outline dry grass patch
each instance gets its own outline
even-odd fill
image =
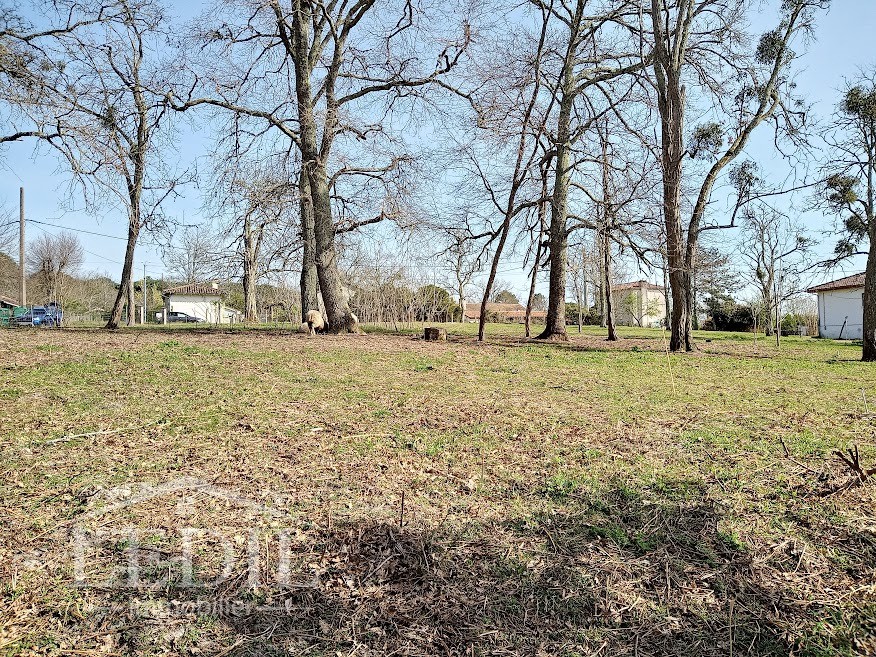
[[[875,464],[874,414],[866,395],[876,389],[876,369],[852,360],[855,346],[792,339],[778,356],[733,335],[716,335],[694,355],[666,356],[660,332],[630,331],[620,345],[607,345],[595,331],[562,346],[532,343],[508,331],[483,346],[452,326],[449,343],[426,343],[410,335],[302,336],[285,331],[4,331],[8,355],[0,375],[3,481],[1,654],[448,655],[727,655],[852,655],[876,651],[876,485],[857,483],[831,452],[857,442],[864,463]],[[137,579],[130,579],[130,559],[137,559]]]

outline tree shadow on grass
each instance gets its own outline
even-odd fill
[[[273,590],[238,588],[204,595],[204,591],[166,589],[164,602],[199,601],[201,611],[190,616],[191,627],[172,644],[178,654],[205,653],[233,655],[584,655],[780,655],[853,654],[853,637],[806,643],[809,630],[823,613],[818,604],[800,599],[785,575],[794,569],[793,563],[766,566],[762,555],[753,554],[720,528],[721,512],[695,481],[672,481],[644,489],[631,489],[619,481],[596,494],[554,488],[542,491],[559,511],[510,519],[494,524],[472,524],[454,529],[405,527],[384,523],[355,523],[312,532],[293,545],[291,585]],[[136,622],[126,633],[125,645],[139,651],[148,641]],[[227,603],[232,597],[242,604],[232,610]],[[231,581],[245,582],[244,572]]]

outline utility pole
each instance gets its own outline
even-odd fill
[[[25,221],[24,198],[24,188],[20,186],[20,233],[19,254],[20,276],[20,294],[19,305],[26,306],[26,276],[25,253]]]
[[[146,324],[147,301],[146,282],[146,264],[144,261],[143,270],[143,281],[142,292],[143,302],[141,319],[141,323]]]

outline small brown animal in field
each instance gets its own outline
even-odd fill
[[[317,333],[321,333],[325,332],[327,325],[320,311],[318,310],[308,310],[306,317],[306,324],[309,330],[310,335],[314,335]]]

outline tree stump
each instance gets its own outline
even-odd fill
[[[426,327],[424,330],[424,339],[427,341],[446,341],[447,337],[446,330],[442,328]]]

